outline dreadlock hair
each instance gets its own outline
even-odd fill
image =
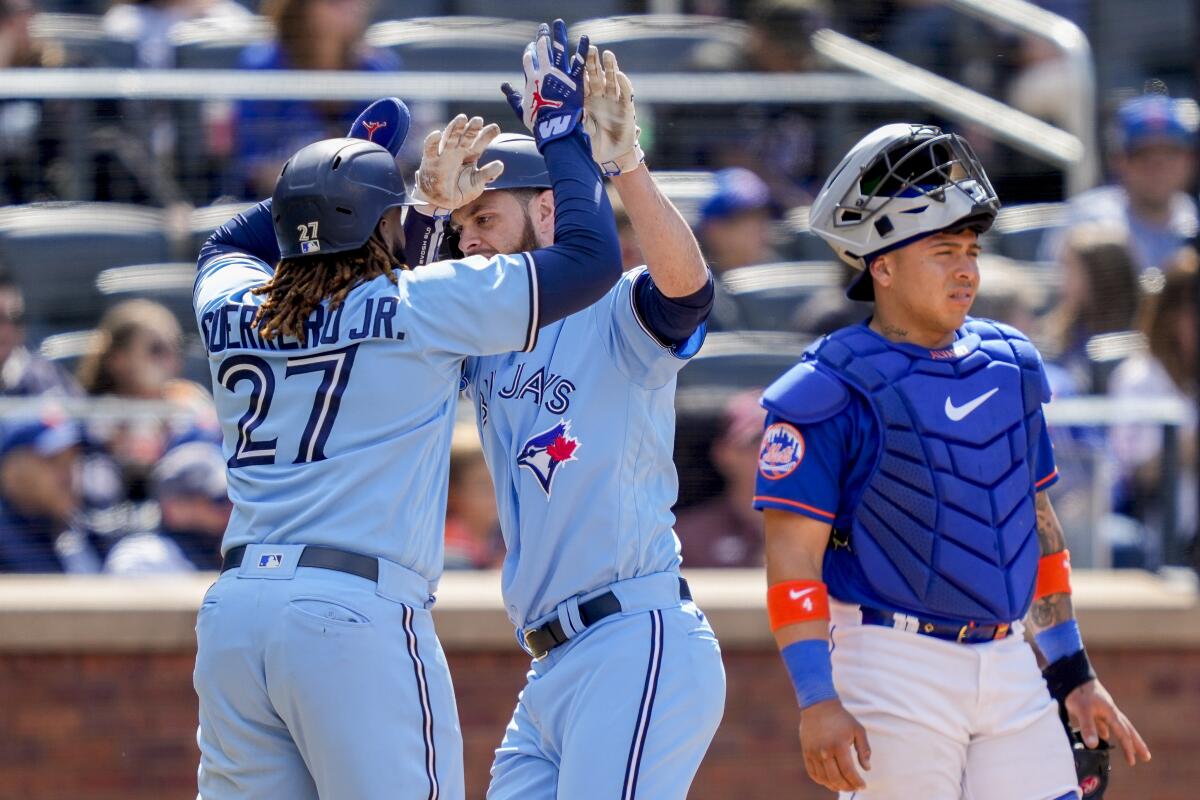
[[[284,335],[303,341],[305,337],[305,323],[317,307],[328,298],[330,311],[339,307],[351,290],[384,274],[395,284],[399,283],[395,274],[396,260],[378,225],[366,243],[355,250],[331,254],[284,258],[278,264],[270,281],[252,291],[257,295],[266,295],[267,299],[259,309],[253,322],[264,339]]]

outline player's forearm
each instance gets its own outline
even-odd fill
[[[685,219],[658,187],[648,169],[644,167],[610,177],[627,211],[654,283],[665,296],[675,298],[694,294],[703,288],[709,279],[709,272],[697,241]]]
[[[405,237],[405,264],[412,268],[437,261],[442,242],[444,238],[447,219],[426,214],[414,206],[406,210],[403,226]]]
[[[1071,601],[1070,564],[1063,531],[1046,492],[1042,490],[1036,497],[1037,531],[1041,553],[1034,598],[1028,618],[1036,644],[1047,662],[1043,673],[1051,696],[1062,703],[1078,687],[1095,679],[1095,674],[1088,659]]]
[[[202,265],[211,257],[232,252],[240,252],[254,257],[273,267],[279,262],[280,254],[271,217],[272,200],[268,198],[236,216],[215,230],[202,247],[198,257],[198,265]]]
[[[784,511],[768,509],[764,513],[766,521],[765,552],[768,587],[802,582],[822,582],[824,550],[829,537],[827,532],[822,542],[819,528],[831,527]],[[784,626],[774,631],[776,642],[781,650],[794,642],[806,639],[828,639],[828,622],[823,619],[811,619]]]
[[[1034,598],[1028,617],[1028,623],[1035,634],[1076,618],[1070,593],[1060,591]],[[1043,491],[1036,495],[1036,508],[1037,530],[1040,552],[1043,557],[1064,553],[1067,547],[1063,530],[1047,494]]]
[[[537,287],[539,307],[539,325],[543,326],[581,310],[595,302],[614,284],[621,274],[621,254],[612,209],[602,186],[600,176],[582,132],[577,131],[547,143],[542,149],[553,186],[555,205],[555,221],[554,244],[531,254],[537,266]]]
[[[766,554],[768,583],[767,602],[770,624],[794,688],[799,706],[804,709],[838,697],[832,675],[832,663],[828,645],[829,603],[826,587],[821,580],[823,557],[831,530],[831,525],[776,509],[766,509],[764,513],[766,528]]]

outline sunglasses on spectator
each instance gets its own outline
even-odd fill
[[[22,313],[6,313],[0,312],[0,324],[6,324],[16,326],[24,325],[25,320],[25,315]]]

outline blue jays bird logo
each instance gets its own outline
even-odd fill
[[[518,466],[531,471],[548,497],[550,496],[553,479],[562,465],[568,462],[577,460],[575,453],[580,445],[579,440],[570,435],[571,421],[562,419],[551,428],[528,439],[522,447],[517,459]]]

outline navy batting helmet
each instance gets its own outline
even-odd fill
[[[273,223],[281,255],[285,258],[356,250],[365,244],[388,209],[409,204],[405,185],[391,153],[379,144],[352,138],[338,138],[320,141],[300,149],[283,167],[273,192]]]
[[[487,186],[487,190],[507,190],[525,188],[539,188],[550,189],[552,185],[544,157],[537,149],[534,138],[525,134],[499,134],[481,155],[478,163],[485,164],[499,160],[504,166],[504,170],[500,176]]]
[[[504,170],[498,178],[486,186],[485,191],[526,189],[551,189],[552,185],[545,160],[537,148],[533,137],[522,134],[503,133],[497,136],[479,158],[478,163],[485,164],[495,161],[503,162]],[[452,228],[445,236],[443,243],[443,254],[453,258],[461,258],[463,254],[459,246],[459,236]]]

